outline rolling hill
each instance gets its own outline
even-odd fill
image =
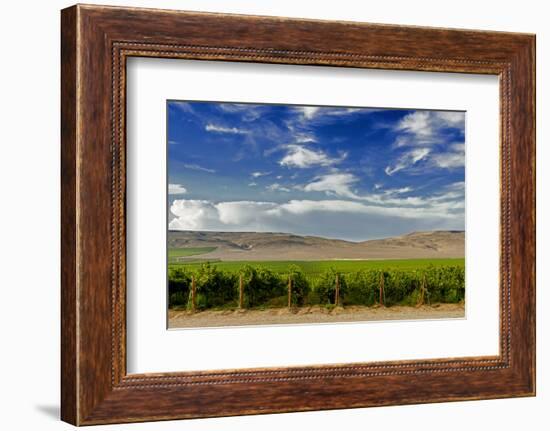
[[[168,231],[168,245],[169,249],[198,248],[204,249],[213,248],[213,250],[200,255],[201,258],[228,261],[242,261],[247,260],[262,261],[285,260],[378,259],[462,258],[465,254],[465,231],[439,231],[415,232],[395,237],[357,242],[311,236],[305,236],[283,233],[241,232],[172,231]]]

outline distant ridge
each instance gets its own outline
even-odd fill
[[[206,259],[219,259],[227,261],[250,260],[314,260],[337,259],[402,259],[425,258],[463,258],[465,254],[465,231],[450,231],[439,231],[414,232],[395,237],[357,242],[311,236],[303,236],[285,233],[185,231],[168,231],[168,248],[203,247],[216,247],[215,251],[199,256]]]

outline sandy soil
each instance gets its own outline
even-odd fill
[[[247,325],[323,323],[361,321],[395,320],[461,318],[465,316],[464,304],[439,304],[432,306],[425,305],[418,307],[397,306],[385,307],[348,306],[344,308],[338,307],[331,310],[319,306],[290,309],[285,308],[262,310],[241,310],[205,311],[193,313],[183,310],[169,310],[169,328],[211,327],[228,326],[240,326]]]

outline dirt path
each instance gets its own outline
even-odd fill
[[[338,307],[331,310],[318,306],[306,307],[290,310],[286,308],[261,310],[235,310],[191,312],[183,310],[169,310],[169,328],[211,327],[248,325],[322,323],[360,321],[395,320],[455,318],[463,318],[465,315],[464,304],[440,304],[433,306],[410,307],[404,306],[381,307],[351,306],[343,308]]]

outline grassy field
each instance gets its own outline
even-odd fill
[[[332,268],[336,271],[344,273],[372,269],[385,269],[416,270],[426,268],[431,265],[436,267],[445,266],[457,266],[464,267],[464,259],[417,259],[395,260],[332,260],[310,261],[236,261],[212,262],[211,265],[222,271],[232,273],[239,272],[244,265],[261,266],[280,274],[288,272],[289,265],[297,265],[307,275],[313,275],[321,273]],[[182,267],[192,271],[198,269],[202,263],[171,262],[170,267]]]

